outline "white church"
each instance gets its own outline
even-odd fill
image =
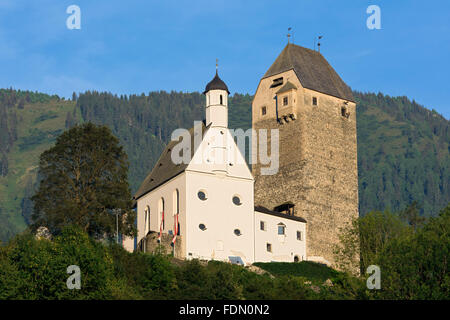
[[[255,206],[254,201],[254,178],[228,127],[228,98],[229,92],[227,86],[219,77],[216,70],[216,75],[207,85],[204,92],[206,120],[180,135],[179,140],[172,140],[165,149],[149,175],[145,179],[134,197],[137,211],[137,239],[124,239],[123,244],[128,251],[138,250],[150,252],[159,246],[164,246],[173,252],[176,258],[187,259],[218,260],[247,265],[256,262],[264,262],[277,261],[290,262],[306,260],[306,222],[303,218]]]

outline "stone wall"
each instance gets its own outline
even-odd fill
[[[307,219],[307,256],[311,259],[333,264],[334,260],[333,250],[339,239],[340,230],[347,227],[353,218],[358,217],[358,190],[356,120],[356,105],[352,102],[347,102],[343,100],[300,87],[297,94],[298,103],[297,119],[280,125],[274,117],[253,117],[253,129],[279,129],[280,145],[280,168],[276,175],[260,175],[260,164],[253,165],[252,169],[255,179],[255,204],[264,206],[270,209],[289,200],[295,204],[296,215]],[[253,102],[253,114],[257,113],[262,105],[274,107],[273,96],[269,88],[272,78],[266,78],[261,81]],[[345,107],[349,117],[341,115],[341,107]],[[312,97],[317,97],[318,106],[312,105]],[[284,74],[285,79],[289,75],[293,78],[289,71]]]
[[[172,246],[172,242],[173,236],[168,234],[163,233],[161,239],[161,243],[158,242],[158,238],[159,232],[149,232],[146,237],[142,239],[138,245],[137,250],[142,252],[153,253],[158,252],[166,254],[172,254],[173,252],[175,258],[181,259],[185,258],[182,253],[182,249],[183,241],[182,236],[178,236],[174,246]]]

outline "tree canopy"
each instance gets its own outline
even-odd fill
[[[131,236],[135,234],[135,215],[131,208],[131,196],[127,176],[128,166],[127,155],[119,144],[119,140],[113,136],[107,127],[88,123],[71,128],[56,139],[56,145],[40,155],[38,176],[40,181],[39,188],[32,198],[34,205],[33,221],[32,228],[36,229],[41,226],[47,227],[52,234],[58,234],[65,225],[77,225],[94,238],[113,237],[116,233],[116,215],[120,233]]]

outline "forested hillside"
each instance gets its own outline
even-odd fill
[[[436,214],[450,202],[450,162],[449,147],[450,137],[449,122],[435,111],[431,111],[404,97],[391,97],[381,94],[364,93],[354,92],[358,107],[357,122],[360,213],[364,214],[371,210],[380,210],[389,209],[393,211],[402,210],[409,203],[417,201],[421,207],[421,212],[429,212]]]
[[[116,96],[109,93],[87,92],[69,101],[38,93],[9,90],[0,90],[0,240],[4,241],[25,227],[31,213],[32,205],[29,199],[36,186],[36,169],[40,153],[49,148],[60,133],[76,123],[88,121],[109,126],[115,135],[119,137],[128,155],[130,165],[129,178],[133,193],[155,163],[174,129],[192,127],[194,120],[202,120],[204,116],[204,96],[199,93],[163,92],[152,92],[147,95]],[[393,210],[402,209],[415,199],[421,204],[423,212],[438,213],[450,200],[450,190],[449,121],[438,114],[410,101],[405,97],[392,98],[388,96],[354,92],[358,105],[358,149],[360,212],[364,214],[371,210],[389,208]],[[247,129],[251,126],[251,106],[252,96],[235,94],[230,99],[230,127]]]

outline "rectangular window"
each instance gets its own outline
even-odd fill
[[[312,103],[313,105],[317,105],[317,97],[313,97],[312,99]]]
[[[266,248],[268,252],[272,252],[272,247],[270,243],[267,243],[266,246]]]
[[[287,106],[288,104],[288,97],[284,97],[283,100],[283,106]]]
[[[278,235],[285,235],[285,226],[283,225],[279,225],[278,228]]]
[[[266,225],[264,221],[260,221],[260,230],[261,230],[265,231],[266,229]]]
[[[302,241],[303,237],[302,236],[302,232],[301,231],[297,231],[297,240]]]
[[[266,115],[266,108],[264,105],[261,109],[261,113],[262,115]]]

